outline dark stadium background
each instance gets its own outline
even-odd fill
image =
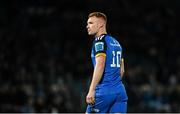
[[[91,45],[93,38],[87,35],[86,28],[87,17],[90,12],[99,11],[106,13],[108,20],[108,33],[115,37],[120,41],[124,51],[125,63],[125,68],[126,72],[123,81],[124,81],[129,99],[128,104],[128,112],[180,112],[180,31],[180,17],[179,13],[180,9],[180,0],[1,0],[0,3],[0,112],[77,112],[85,112],[86,108],[85,99],[87,93],[93,70],[90,55],[91,49]]]

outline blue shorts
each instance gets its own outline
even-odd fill
[[[126,113],[127,111],[127,99],[122,100],[122,99],[120,94],[112,94],[110,95],[104,95],[96,96],[95,99],[95,104],[93,105],[88,105],[86,111],[86,113]]]

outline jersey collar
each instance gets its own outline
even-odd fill
[[[104,37],[105,36],[108,34],[101,34],[99,37],[95,37],[95,40],[102,40]]]

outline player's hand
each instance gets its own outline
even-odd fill
[[[92,105],[95,103],[95,91],[89,91],[86,97],[86,100],[87,104]]]

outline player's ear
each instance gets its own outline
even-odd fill
[[[103,20],[100,20],[99,25],[100,23],[99,27],[100,25],[100,28],[104,27],[105,24]]]

